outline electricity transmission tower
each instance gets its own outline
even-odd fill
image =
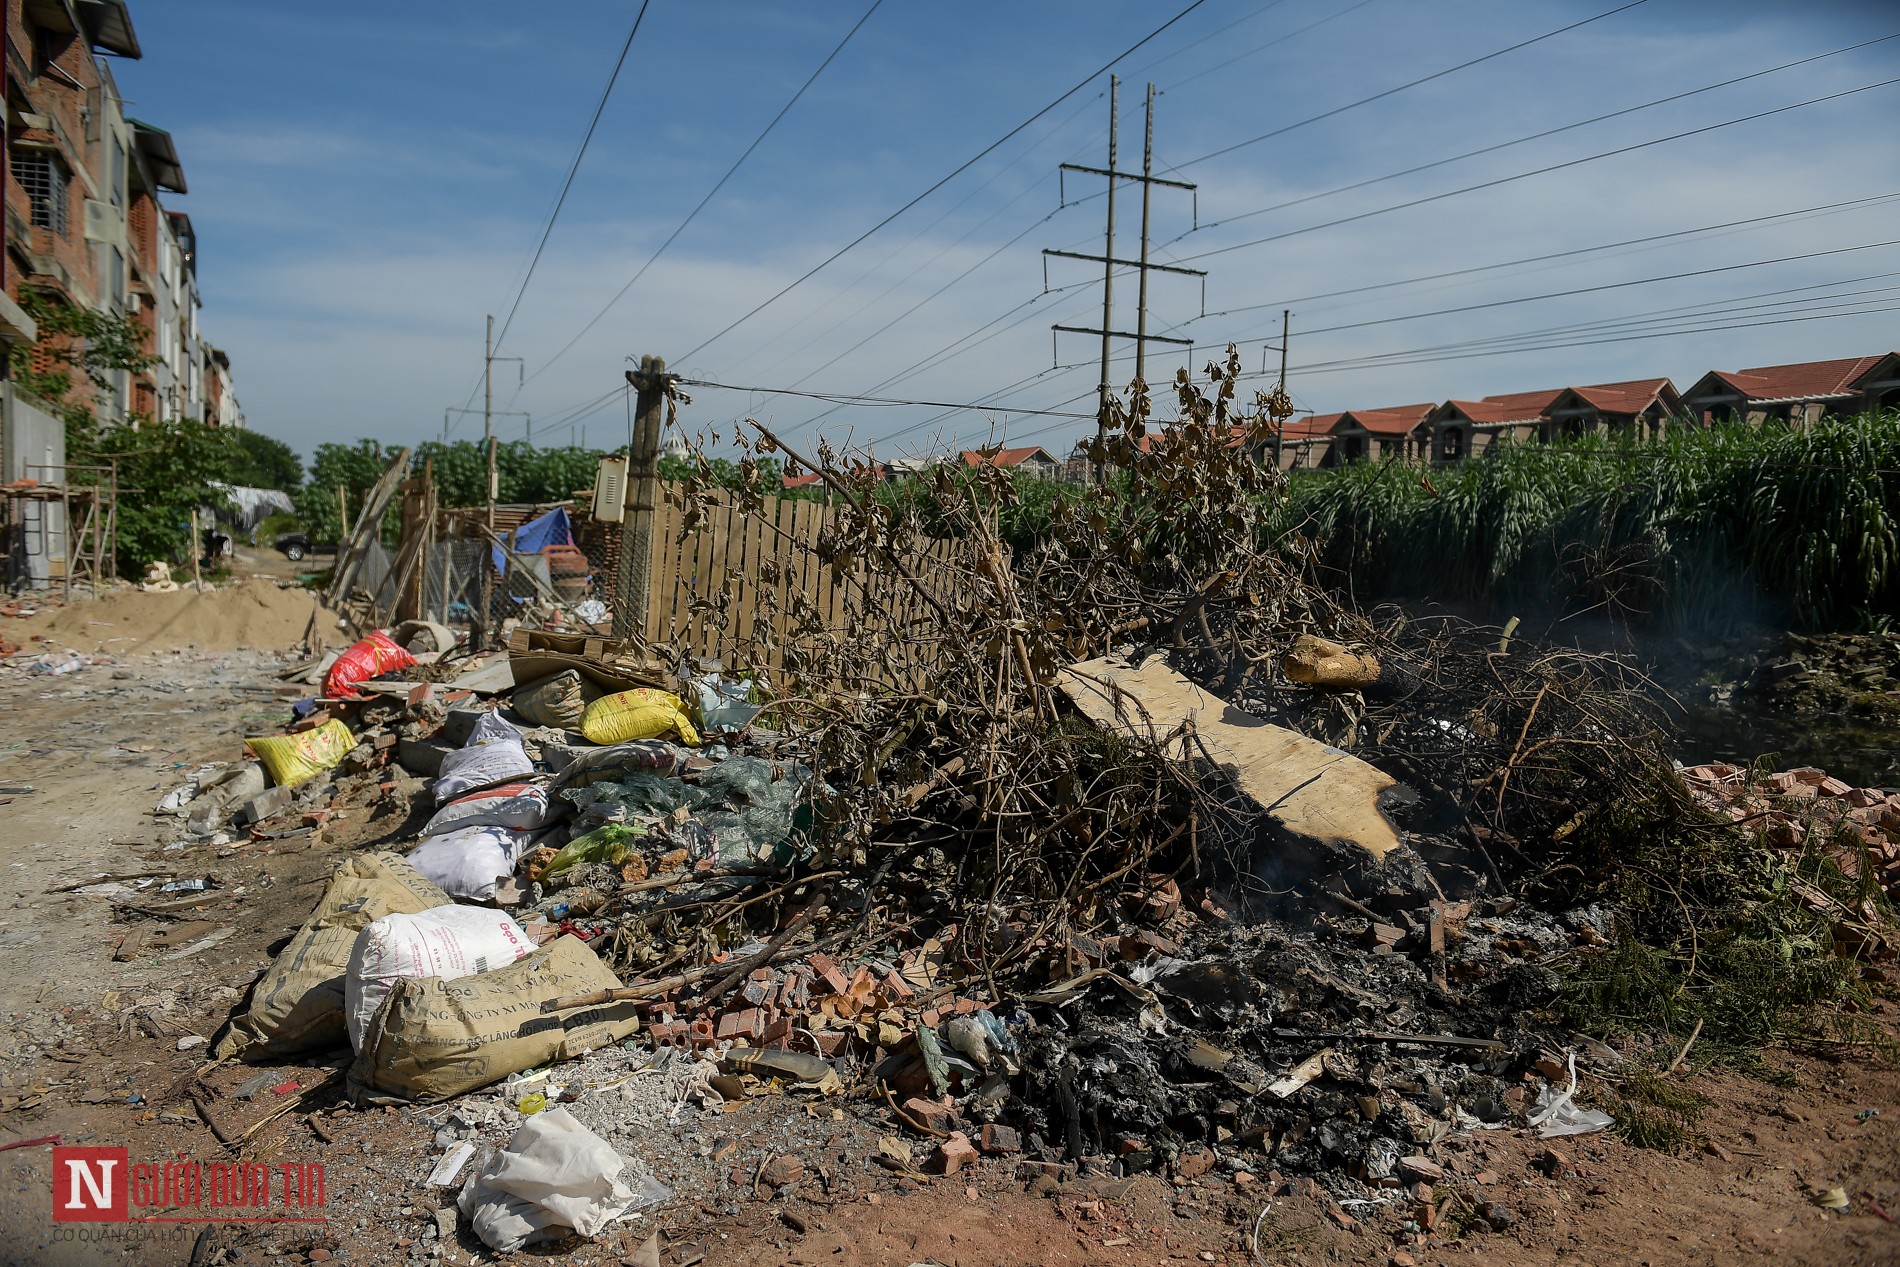
[[[1107,169],[1064,163],[1059,171],[1099,176],[1107,179],[1106,228],[1104,254],[1094,255],[1045,248],[1044,256],[1095,262],[1104,265],[1103,313],[1100,328],[1053,324],[1053,331],[1100,336],[1101,353],[1098,407],[1098,439],[1106,440],[1110,401],[1114,393],[1110,364],[1113,339],[1132,339],[1136,345],[1136,377],[1146,383],[1145,347],[1152,342],[1192,347],[1192,340],[1148,334],[1148,273],[1157,271],[1206,278],[1205,270],[1150,263],[1150,208],[1152,188],[1159,186],[1194,192],[1197,185],[1153,176],[1154,84],[1147,84],[1145,135],[1141,173],[1118,170],[1118,112],[1119,78],[1111,75],[1109,154]],[[1115,258],[1117,186],[1124,181],[1141,185],[1141,219],[1139,259],[1133,260]],[[1138,311],[1135,332],[1114,330],[1113,283],[1117,268],[1133,268],[1138,275]]]

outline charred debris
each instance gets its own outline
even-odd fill
[[[541,1002],[546,1014],[629,1004],[640,1019],[634,1042],[720,1063],[718,1085],[737,1095],[746,1077],[828,1086],[937,1146],[947,1170],[970,1148],[1099,1173],[1176,1172],[1215,1150],[1389,1188],[1417,1180],[1445,1134],[1486,1127],[1601,1128],[1565,1091],[1611,1109],[1631,1069],[1668,1066],[1689,1038],[1705,1060],[1779,1041],[1857,1042],[1848,1006],[1890,960],[1896,860],[1883,792],[1815,825],[1823,794],[1676,768],[1651,691],[1616,659],[1525,645],[1498,631],[1356,609],[1314,580],[1303,543],[1267,537],[1279,476],[1248,454],[1290,411],[1283,397],[1239,401],[1233,357],[1173,384],[1180,422],[1156,429],[1139,386],[1095,447],[1106,481],[1056,506],[1043,545],[1012,553],[997,528],[1017,489],[1005,471],[931,472],[923,513],[899,513],[873,495],[874,476],[827,448],[801,453],[756,423],[738,442],[820,476],[832,513],[792,566],[848,574],[842,622],[765,576],[753,646],[710,667],[666,645],[593,643],[566,651],[594,688],[661,687],[695,702],[696,726],[602,747],[520,715],[524,663],[548,643],[516,634],[515,690],[476,696],[522,729],[553,823],[496,894],[525,924],[580,936],[624,985]],[[375,695],[353,709],[357,765],[438,760],[472,724],[431,689]],[[395,676],[449,687],[457,671],[441,660]],[[736,574],[702,600],[715,620],[733,600]],[[693,481],[674,492],[690,507],[727,495]],[[753,486],[736,497],[756,508],[778,490]]]

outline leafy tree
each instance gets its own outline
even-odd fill
[[[157,363],[158,358],[142,352],[145,329],[132,317],[79,307],[33,290],[25,290],[20,297],[21,308],[36,322],[38,334],[35,344],[14,348],[9,362],[14,382],[53,406],[66,425],[68,456],[95,449],[99,428],[94,407],[102,396],[113,389],[116,372],[139,372]]]
[[[300,458],[288,444],[269,436],[248,429],[235,432],[236,458],[228,482],[242,486],[282,490],[294,493],[302,487],[303,469]]]
[[[238,459],[237,433],[192,421],[142,423],[99,430],[86,456],[88,460],[116,463],[119,492],[117,519],[117,556],[121,574],[136,578],[148,561],[189,562],[191,513],[195,509],[224,507],[227,501],[212,483],[227,479]]]
[[[306,485],[292,497],[299,516],[314,541],[336,542],[344,535],[338,508],[338,486],[345,490],[352,525],[368,492],[386,470],[392,458],[375,439],[363,438],[350,445],[327,443],[317,446]],[[394,498],[384,526],[400,512]]]

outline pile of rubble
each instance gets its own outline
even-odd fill
[[[1892,716],[1900,713],[1900,636],[1878,633],[1819,636],[1788,633],[1777,653],[1764,656],[1742,686],[1753,697],[1783,708],[1805,711],[1836,708],[1867,716]]]
[[[1433,1231],[1447,1143],[1475,1130],[1527,1128],[1546,1138],[1605,1129],[1611,1118],[1577,1104],[1581,1072],[1622,1058],[1558,1022],[1557,964],[1632,934],[1599,899],[1630,834],[1735,833],[1721,775],[1695,773],[1700,807],[1669,763],[1645,705],[1611,661],[1523,649],[1466,627],[1374,621],[1340,606],[1257,542],[1273,479],[1229,442],[1234,427],[1264,426],[1283,400],[1240,413],[1233,364],[1214,368],[1212,389],[1176,383],[1185,425],[1144,437],[1145,396],[1103,454],[1129,481],[1060,518],[1050,544],[1012,560],[995,535],[993,508],[1014,495],[1003,473],[937,474],[932,531],[963,543],[959,561],[919,574],[921,521],[892,513],[836,455],[787,456],[822,475],[839,511],[809,563],[873,575],[847,597],[843,632],[796,608],[757,628],[808,630],[795,648],[763,642],[732,662],[776,667],[738,675],[663,648],[517,628],[504,655],[465,657],[442,629],[380,631],[309,674],[324,685],[286,734],[250,741],[274,787],[247,771],[177,799],[188,831],[312,832],[359,789],[407,853],[353,855],[217,1045],[221,1055],[260,1060],[351,1043],[356,1057],[338,1076],[358,1103],[443,1101],[508,1088],[500,1107],[464,1099],[437,1170],[453,1178],[484,1129],[516,1129],[507,1147],[481,1153],[462,1204],[491,1245],[519,1244],[481,1197],[537,1148],[591,1150],[611,1128],[612,1103],[574,1101],[599,1131],[559,1113],[550,1065],[581,1057],[660,1078],[659,1099],[678,1106],[788,1088],[848,1097],[891,1130],[881,1163],[900,1175],[955,1174],[985,1155],[1014,1158],[1030,1181],[1264,1169],[1314,1177],[1335,1202],[1402,1209],[1419,1239]],[[655,1197],[608,1168],[579,1230]]]

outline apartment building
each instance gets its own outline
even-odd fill
[[[4,291],[15,303],[29,291],[53,302],[130,317],[141,330],[142,349],[155,362],[137,373],[120,372],[102,399],[94,399],[91,383],[76,383],[73,390],[105,418],[191,419],[225,426],[243,423],[230,388],[229,357],[214,367],[200,325],[201,302],[196,279],[197,242],[188,215],[163,207],[162,196],[188,192],[184,169],[169,132],[127,114],[108,58],[139,59],[142,54],[125,0],[6,0],[6,152],[4,202]],[[34,368],[49,368],[50,358],[41,349]]]

